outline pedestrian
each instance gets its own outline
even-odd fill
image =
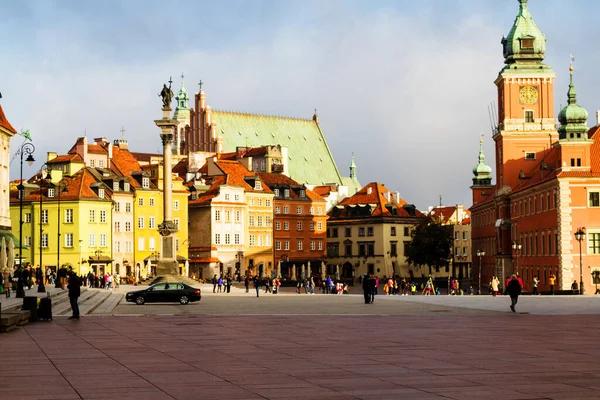
[[[369,284],[369,277],[366,273],[362,279],[362,287],[364,295],[364,298],[365,304],[369,304],[370,303]]]
[[[579,290],[578,289],[578,285],[576,280],[574,280],[571,286],[571,291],[572,289],[573,294],[578,294]]]
[[[534,276],[533,281],[533,290],[532,294],[534,295],[538,295],[540,294],[538,290],[539,280],[537,276]]]
[[[249,288],[250,280],[248,276],[246,276],[244,281],[245,287],[245,292],[247,293],[249,292]]]
[[[510,308],[512,312],[516,312],[515,307],[522,289],[521,285],[517,279],[517,276],[513,274],[511,278],[511,279],[506,287],[506,290],[509,295],[511,299],[511,303]]]
[[[212,279],[213,289],[213,293],[217,292],[216,291],[217,281],[217,276],[215,273]]]
[[[260,280],[258,276],[256,275],[254,278],[253,282],[256,290],[256,297],[259,297],[260,287]]]
[[[227,275],[226,282],[227,293],[230,293],[231,289],[232,281],[231,275]]]
[[[3,274],[3,282],[5,289],[5,296],[6,298],[10,297],[10,293],[12,288],[12,285],[13,281],[12,276],[8,267],[5,267],[2,274]]]
[[[220,293],[222,292],[223,278],[221,277],[219,277],[217,281],[217,292]]]
[[[498,295],[499,291],[499,285],[500,283],[497,277],[494,275],[491,282],[492,293],[493,297],[496,297]]]
[[[72,311],[72,316],[68,319],[75,319],[79,320],[80,316],[78,303],[78,299],[80,295],[80,291],[81,281],[77,275],[77,274],[72,271],[69,271],[68,286],[68,294]]]
[[[369,304],[374,304],[374,300],[375,296],[377,293],[377,279],[372,275],[370,275],[368,280],[369,298]]]
[[[556,280],[556,277],[552,272],[549,278],[550,290],[551,295],[554,295],[555,293],[554,288]]]

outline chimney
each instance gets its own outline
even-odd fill
[[[204,110],[206,107],[206,102],[205,95],[204,91],[201,90],[200,92],[199,99],[199,108],[200,110]]]
[[[47,152],[47,161],[50,161],[56,158],[57,157],[57,153],[55,152]]]
[[[600,126],[600,110],[599,108],[596,112],[596,125],[599,126]]]
[[[369,187],[367,189],[367,194],[371,194],[372,193],[372,189],[373,188]]]
[[[387,202],[390,202],[391,201],[390,196],[391,194],[388,190],[385,194],[385,195]]]
[[[399,194],[399,192],[395,192],[395,197],[396,203],[399,203],[400,199]]]

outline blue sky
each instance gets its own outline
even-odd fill
[[[49,150],[64,154],[85,131],[89,138],[104,136],[111,140],[119,138],[121,125],[133,151],[159,151],[159,133],[153,122],[160,114],[158,93],[163,82],[184,72],[187,90],[196,92],[198,80],[202,79],[208,102],[213,108],[310,118],[317,107],[321,125],[341,173],[347,175],[351,154],[355,152],[360,182],[379,181],[422,209],[438,203],[440,193],[445,204],[471,204],[471,170],[477,161],[479,132],[484,132],[487,161],[493,165],[493,149],[486,106],[497,97],[493,82],[503,65],[501,38],[508,33],[518,9],[518,0],[274,1],[44,1],[0,2],[3,23],[0,28],[2,106],[14,127],[32,130],[38,162],[25,175],[31,175]],[[600,14],[600,2],[588,0],[529,0],[529,9],[548,40],[546,62],[556,70],[555,95],[556,115],[567,96],[569,53],[576,55],[576,84],[579,102],[590,112],[589,125],[594,125],[599,85],[595,72],[598,62],[596,16]],[[22,140],[12,139],[13,153]],[[18,169],[13,162],[11,178]]]

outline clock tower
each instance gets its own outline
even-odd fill
[[[505,65],[495,81],[498,91],[498,127],[494,135],[496,146],[496,181],[498,190],[506,186],[514,188],[541,159],[558,138],[554,116],[554,82],[555,74],[550,66],[543,64],[546,46],[546,39],[535,23],[528,9],[528,0],[519,0],[519,11],[508,35],[502,39],[503,51]]]

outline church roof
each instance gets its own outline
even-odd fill
[[[0,104],[0,127],[9,132],[13,134],[16,134],[17,132],[7,119],[1,106]]]
[[[359,206],[371,206],[372,210],[370,216],[375,217],[381,216],[386,217],[398,216],[399,217],[419,217],[424,215],[420,211],[415,209],[414,206],[410,205],[403,199],[398,197],[383,185],[377,182],[371,182],[365,186],[359,191],[351,197],[347,197],[338,204],[337,208],[345,208],[340,212],[336,212],[334,207],[330,213],[330,215],[336,214],[335,217],[348,217],[348,207]],[[396,207],[397,215],[393,215],[388,206]],[[412,210],[412,215],[409,211]]]
[[[306,184],[321,185],[332,183],[342,184],[342,179],[318,123],[313,119],[303,119],[230,112],[213,110],[211,119],[216,123],[217,135],[222,136],[223,140],[224,151],[235,151],[237,146],[257,147],[268,145],[280,145],[288,148],[288,161],[290,177],[295,181]]]

